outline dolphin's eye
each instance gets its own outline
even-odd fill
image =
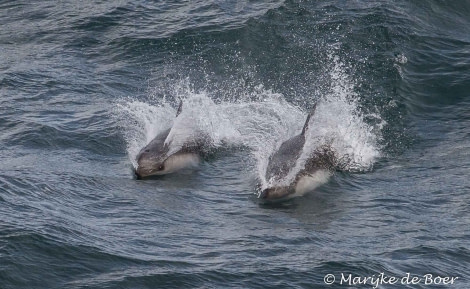
[[[149,152],[148,148],[146,151],[145,149],[145,152]]]
[[[158,171],[159,169],[160,171],[164,169],[164,167],[165,166],[161,165],[158,167]]]

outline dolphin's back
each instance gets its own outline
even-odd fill
[[[140,155],[146,152],[159,153],[163,152],[165,141],[171,129],[172,128],[170,128],[166,130],[157,135],[152,141],[143,148],[141,150],[138,155]]]
[[[268,180],[274,177],[276,179],[281,179],[289,173],[290,169],[294,167],[297,160],[302,152],[305,141],[304,135],[298,135],[284,142],[280,147],[270,158],[267,169],[266,174],[266,179]]]
[[[153,143],[158,144],[156,143],[163,145],[163,144],[168,136],[171,129],[172,128],[170,128],[166,130],[157,135],[150,143]]]

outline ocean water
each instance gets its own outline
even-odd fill
[[[445,288],[470,288],[470,274],[470,3],[466,1],[223,1],[0,1],[0,288]],[[310,193],[278,204],[259,201],[255,187],[271,184],[264,178],[268,158],[284,140],[299,133],[309,110],[318,103],[304,152],[329,144],[342,164],[327,183]],[[135,154],[152,138],[167,127],[173,127],[172,139],[182,142],[196,132],[209,135],[213,144],[212,150],[197,169],[145,180],[134,179]],[[179,100],[184,101],[182,118],[174,119]]]

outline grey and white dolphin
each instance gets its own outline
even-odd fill
[[[267,181],[271,184],[266,188],[261,188],[259,198],[269,200],[280,200],[303,195],[308,192],[312,191],[317,187],[327,182],[333,168],[334,154],[329,148],[323,147],[313,152],[305,161],[305,166],[292,176],[290,171],[295,168],[298,161],[302,155],[306,140],[306,134],[309,127],[309,123],[315,112],[316,103],[307,117],[301,133],[283,142],[277,151],[270,156],[265,176]]]
[[[173,128],[169,128],[157,135],[151,142],[141,149],[136,158],[137,166],[135,173],[137,179],[140,179],[151,176],[155,176],[169,174],[185,168],[198,166],[207,138],[203,136],[189,140],[180,146],[174,147],[168,139],[168,137]],[[181,101],[177,110],[176,117],[180,115],[182,111],[182,101]]]

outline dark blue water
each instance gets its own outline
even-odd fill
[[[396,284],[381,283],[377,288],[470,288],[470,68],[470,3],[466,1],[434,1],[200,1],[151,3],[144,1],[0,1],[0,288],[375,288],[372,280],[353,285],[340,277],[397,277]],[[278,144],[301,129],[306,112],[319,100],[316,137],[330,141],[338,154],[349,162],[316,191],[282,203],[266,204],[257,199],[255,188],[269,155]],[[142,181],[133,178],[132,168],[136,152],[161,130],[171,125],[178,100],[183,99],[196,118],[195,124],[213,136],[217,149],[195,170]],[[414,284],[401,281],[408,273],[420,280]],[[324,284],[328,273],[337,277],[332,285]],[[453,284],[444,285],[444,277],[458,277]],[[439,285],[425,284],[429,273]]]

